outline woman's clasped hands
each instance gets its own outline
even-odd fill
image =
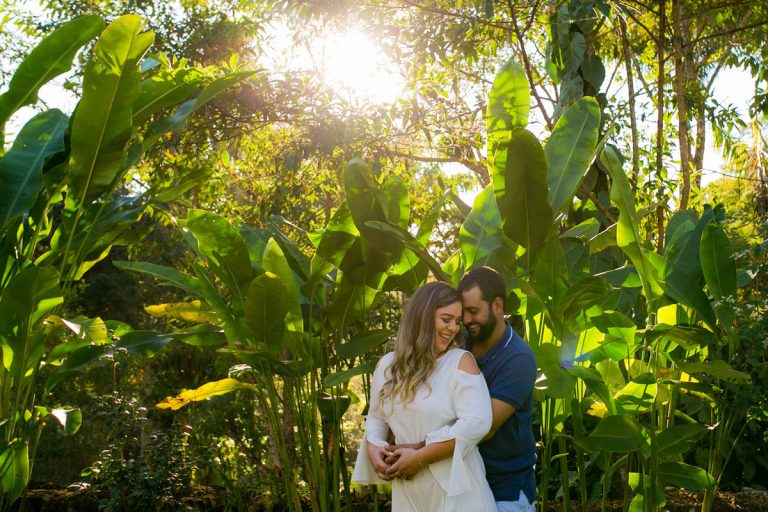
[[[414,448],[406,447],[384,446],[380,447],[369,444],[368,448],[370,459],[379,478],[386,481],[390,481],[396,478],[409,480],[420,471],[424,468],[420,456]]]
[[[420,456],[415,449],[407,447],[400,447],[393,450],[390,456],[384,461],[390,464],[386,474],[392,478],[400,478],[408,480],[418,473],[423,469],[423,465],[421,461]]]

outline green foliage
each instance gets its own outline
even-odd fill
[[[2,99],[1,123],[22,106],[32,103],[42,85],[69,69],[78,50],[98,35],[84,71],[82,95],[71,120],[55,109],[38,114],[25,125],[9,151],[0,162],[4,196],[9,199],[0,211],[0,344],[3,350],[3,364],[0,370],[0,427],[2,431],[0,479],[0,509],[6,510],[20,495],[30,478],[31,455],[35,450],[45,419],[51,414],[69,434],[77,431],[81,420],[77,408],[47,408],[41,398],[60,382],[112,353],[116,349],[152,354],[171,338],[137,333],[126,337],[113,347],[104,323],[98,318],[61,318],[57,314],[70,288],[93,266],[108,255],[113,246],[133,245],[147,234],[149,226],[135,226],[152,202],[152,197],[120,195],[120,183],[151,144],[145,140],[129,155],[129,144],[146,135],[145,125],[134,125],[134,104],[141,96],[143,109],[154,103],[150,90],[140,95],[143,81],[151,79],[140,63],[154,36],[143,30],[143,20],[137,15],[123,15],[101,31],[105,23],[94,15],[70,21],[41,42],[19,67]],[[207,70],[206,79],[198,84],[216,86],[202,89],[195,106],[242,78],[243,74],[221,74],[226,80],[217,83],[214,70]],[[48,374],[42,396],[38,398],[37,377],[43,365],[56,368]],[[173,197],[172,187],[164,189],[167,198]],[[116,338],[127,330],[116,326]],[[197,91],[187,88],[187,95]]]
[[[464,270],[487,263],[503,272],[510,292],[510,312],[518,314],[542,368],[537,390],[542,435],[541,484],[544,507],[559,480],[565,509],[574,485],[585,502],[589,477],[601,467],[604,500],[614,473],[627,474],[632,511],[663,507],[665,484],[713,491],[720,485],[732,447],[743,431],[758,439],[755,423],[762,399],[747,402],[749,381],[759,385],[760,345],[745,346],[747,315],[739,307],[748,275],[737,255],[747,249],[722,209],[670,213],[674,176],[667,168],[678,128],[663,127],[657,166],[647,138],[630,124],[631,102],[600,95],[607,62],[637,52],[630,68],[645,72],[641,97],[659,101],[665,90],[654,91],[658,46],[686,36],[677,27],[658,41],[636,27],[654,27],[659,13],[638,8],[631,17],[599,0],[563,2],[529,13],[523,3],[435,1],[433,9],[405,8],[395,21],[376,18],[376,33],[385,45],[397,46],[413,98],[387,107],[355,106],[313,81],[258,76],[237,96],[227,92],[252,75],[231,60],[228,71],[193,67],[162,55],[145,56],[151,37],[137,16],[117,17],[86,56],[82,97],[72,119],[57,111],[45,111],[24,126],[0,164],[0,192],[11,200],[0,205],[0,340],[4,346],[3,389],[20,389],[20,396],[34,396],[35,380],[56,394],[85,369],[123,353],[151,356],[175,340],[242,363],[228,373],[220,365],[201,381],[169,380],[161,396],[179,394],[179,416],[213,417],[219,393],[245,401],[236,435],[227,423],[211,420],[209,460],[218,455],[225,463],[206,466],[213,480],[285,494],[292,508],[337,509],[350,484],[343,458],[343,413],[354,399],[349,379],[370,373],[398,314],[400,298],[431,277],[455,283]],[[152,227],[145,218],[152,202],[167,203],[195,188],[195,194],[154,210],[175,217],[189,252],[159,261],[135,250],[130,257],[154,263],[119,262],[116,266],[157,278],[177,289],[171,297],[146,296],[151,326],[130,333],[101,312],[62,311],[61,300],[70,298],[117,246],[136,244]],[[243,11],[267,15],[259,2],[231,3],[231,18],[212,15],[219,8],[192,1],[169,15],[169,6],[151,3],[159,18],[179,23],[158,23],[158,45],[194,49],[184,55],[209,64],[242,41]],[[104,22],[91,16],[64,26],[32,52],[0,101],[11,112],[35,97],[41,83],[69,69],[77,51],[96,36]],[[6,444],[0,450],[3,496],[12,500],[25,486],[35,430],[13,428],[56,419],[68,433],[77,428],[77,408],[34,408],[9,395],[2,402]],[[155,509],[186,478],[182,451],[168,438],[156,442],[173,456],[152,475],[140,460],[110,450],[100,463],[118,499]],[[411,155],[461,162],[486,186],[471,209],[455,197],[464,182],[413,169]],[[706,98],[695,86],[709,73],[689,54],[681,55],[699,73],[677,97],[696,107]],[[526,128],[534,100],[549,133],[544,144]],[[297,16],[323,17],[343,10],[319,1],[297,8]],[[537,26],[550,21],[547,71],[526,48],[546,46]],[[518,54],[501,68],[488,92],[475,76],[489,76],[500,55]],[[741,7],[716,7],[712,17],[734,28]],[[259,453],[258,469],[248,473],[238,448]],[[83,7],[53,1],[47,8],[65,18]],[[553,121],[544,106],[550,86],[560,86]],[[120,185],[135,176],[140,184],[141,196],[128,198]],[[630,173],[622,158],[632,136],[638,147]],[[684,46],[689,49],[716,39],[708,24],[699,28],[710,36]],[[723,133],[740,123],[730,115],[715,127]],[[628,21],[630,29],[620,42],[613,29]],[[106,2],[98,8],[123,13],[121,2]],[[375,14],[380,4],[357,4],[354,9]],[[302,19],[301,30],[311,34],[316,19]],[[662,117],[667,126],[672,118],[667,95]],[[122,473],[118,461],[131,461],[132,475]],[[489,167],[481,154],[485,124]],[[707,5],[695,2],[684,5],[694,11]],[[732,407],[735,397],[753,405]],[[688,17],[696,27],[701,12]]]
[[[150,431],[147,426],[146,410],[134,401],[125,399],[116,394],[101,401],[94,420],[110,425],[109,444],[92,466],[84,470],[83,474],[96,489],[104,491],[99,501],[100,509],[111,511],[123,511],[139,507],[159,511],[187,511],[193,509],[180,499],[185,495],[193,466],[187,454],[187,438],[174,432]]]
[[[77,52],[97,35],[104,27],[104,22],[99,16],[83,16],[64,24],[45,38],[33,49],[16,70],[10,82],[8,90],[0,96],[0,126],[4,126],[12,114],[20,108],[38,102],[37,94],[41,86],[58,76],[68,71]]]

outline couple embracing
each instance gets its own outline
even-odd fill
[[[457,290],[442,282],[427,283],[415,292],[406,306],[398,331],[393,351],[382,357],[373,375],[369,408],[365,430],[352,479],[363,484],[392,483],[392,511],[397,512],[447,512],[451,511],[534,512],[536,451],[531,422],[533,407],[532,393],[537,369],[533,352],[504,319],[506,293],[503,279],[492,268],[480,267],[470,271],[461,280]],[[466,350],[458,348],[462,322],[467,330]],[[388,443],[392,436],[397,444]]]

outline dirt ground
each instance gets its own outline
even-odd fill
[[[25,510],[37,512],[98,512],[98,496],[86,489],[59,489],[50,487],[44,488],[30,489],[26,495],[27,500]],[[746,488],[739,492],[719,492],[714,508],[714,512],[768,512],[768,492]],[[207,487],[197,487],[179,501],[194,511],[216,512],[224,510],[218,490]],[[669,488],[667,492],[667,504],[664,511],[671,512],[699,512],[703,492]],[[354,511],[366,512],[374,509],[367,496],[356,495]],[[623,501],[610,501],[606,510],[613,512],[623,511]],[[595,501],[588,503],[587,512],[601,512],[601,502]],[[562,502],[550,503],[549,512],[562,512]],[[268,510],[266,507],[255,504],[245,512],[259,512]],[[389,512],[390,508],[385,499],[379,505],[380,512]],[[571,512],[582,512],[581,504],[574,503]],[[269,509],[276,512],[282,511],[280,507]]]

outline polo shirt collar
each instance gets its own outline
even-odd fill
[[[477,360],[478,365],[487,363],[493,360],[505,350],[512,342],[514,335],[511,325],[505,320],[506,327],[501,339],[489,350]]]

